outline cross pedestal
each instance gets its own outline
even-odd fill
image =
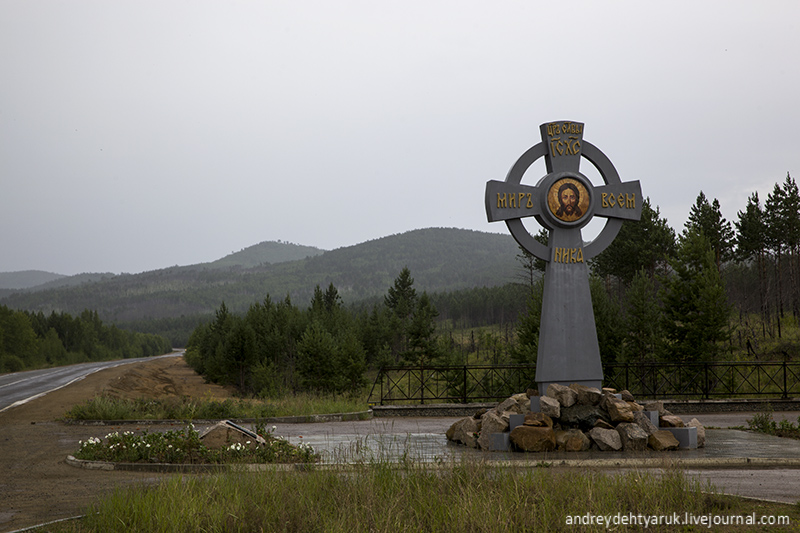
[[[584,124],[571,121],[557,121],[540,125],[542,141],[528,150],[515,162],[504,181],[487,181],[485,197],[488,222],[505,221],[512,235],[523,249],[546,262],[543,299],[535,377],[540,394],[545,394],[549,383],[567,384],[577,383],[598,388],[602,386],[603,374],[589,285],[588,260],[602,252],[615,238],[624,220],[639,220],[642,206],[641,189],[638,181],[622,182],[614,166],[601,151],[583,139]],[[542,156],[548,173],[533,186],[520,184],[525,171]],[[595,216],[607,218],[606,225],[594,241],[584,245],[581,231]],[[525,217],[534,217],[549,233],[548,245],[536,241],[521,222]],[[596,186],[579,170],[582,157],[587,159],[600,173],[605,184]]]

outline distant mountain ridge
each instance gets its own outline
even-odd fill
[[[5,272],[0,272],[0,289],[10,289],[15,290],[26,289],[67,277],[63,275],[39,270],[26,270],[28,271]]]
[[[175,317],[212,313],[223,300],[231,310],[242,311],[268,296],[275,300],[281,300],[288,296],[300,305],[310,301],[315,286],[333,283],[345,301],[356,301],[384,294],[404,266],[409,268],[418,291],[439,292],[476,287],[501,285],[514,280],[518,267],[516,256],[519,250],[514,240],[506,235],[451,228],[431,228],[416,230],[330,251],[284,243],[261,243],[211,263],[167,268],[139,274],[122,274],[77,285],[33,291],[16,291],[0,299],[0,305],[33,311],[79,313],[85,309],[97,310],[103,319],[120,322]],[[302,259],[286,259],[303,255]]]
[[[200,264],[208,268],[220,268],[241,267],[245,268],[256,267],[263,264],[272,264],[300,260],[321,254],[326,251],[315,247],[300,245],[278,241],[266,241],[243,249],[212,262]]]

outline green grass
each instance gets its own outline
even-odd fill
[[[797,425],[787,420],[783,420],[776,422],[773,417],[773,411],[770,409],[757,413],[746,421],[748,425],[747,429],[758,432],[781,437],[788,438],[800,439],[800,417],[798,417]]]
[[[281,472],[171,477],[155,487],[121,488],[89,509],[85,518],[51,528],[58,531],[93,532],[254,531],[341,532],[431,532],[582,531],[588,529],[569,524],[569,517],[592,515],[695,515],[738,515],[748,513],[789,515],[796,526],[800,513],[798,506],[760,506],[717,494],[676,469],[667,469],[661,476],[648,472],[609,475],[592,471],[496,468],[486,463],[464,461],[428,470],[413,464],[376,463],[344,471],[313,469],[303,472]],[[653,531],[700,530],[650,526]],[[643,528],[619,526],[614,531],[637,531]],[[738,530],[714,527],[715,532]]]
[[[101,395],[73,407],[65,414],[65,418],[73,420],[192,420],[233,418],[234,419],[259,419],[284,416],[303,416],[323,414],[358,412],[367,410],[366,397],[326,396],[306,393],[265,400],[227,399],[198,399],[187,397],[163,399],[123,399],[106,395]]]

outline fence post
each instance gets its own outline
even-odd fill
[[[463,367],[463,398],[462,403],[465,404],[467,403],[467,367],[465,364]]]
[[[787,363],[785,360],[783,363],[783,393],[782,398],[787,400],[788,396],[788,392],[787,369]]]
[[[658,374],[657,376],[658,367],[655,365],[650,365],[651,369],[652,369],[653,381],[653,386],[652,390],[653,394],[653,398],[656,399],[658,398],[658,392],[657,394],[658,386]]]
[[[421,365],[420,370],[420,405],[424,405],[424,367],[425,366]]]
[[[704,382],[703,386],[704,390],[704,395],[705,399],[709,399],[709,393],[710,389],[709,385],[708,368],[708,362],[704,362]]]
[[[629,391],[630,391],[629,380],[629,363],[625,362],[625,389]]]

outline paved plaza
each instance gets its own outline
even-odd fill
[[[362,421],[295,424],[276,423],[275,435],[287,438],[293,443],[307,443],[320,453],[325,463],[342,463],[407,460],[436,464],[465,458],[495,463],[499,467],[529,467],[546,464],[556,467],[594,468],[615,471],[643,468],[661,471],[665,468],[681,467],[692,476],[709,481],[722,491],[743,496],[793,503],[800,501],[800,440],[786,439],[732,428],[747,427],[747,420],[756,413],[731,413],[727,414],[680,414],[685,421],[696,418],[706,427],[706,446],[702,449],[667,452],[574,452],[524,453],[484,452],[447,442],[445,432],[458,418],[411,417],[377,418]],[[776,412],[773,419],[797,422],[798,412]]]

